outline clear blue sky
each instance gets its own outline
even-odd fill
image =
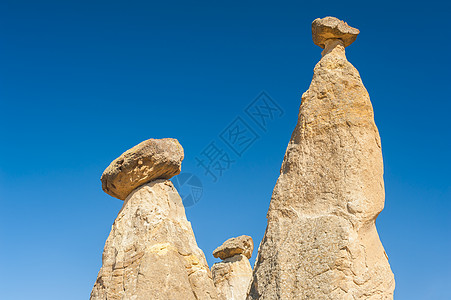
[[[187,208],[187,215],[193,226],[199,246],[203,249],[210,265],[215,261],[210,252],[227,238],[242,234],[252,235],[258,247],[266,226],[266,212],[288,141],[296,123],[301,94],[308,88],[321,49],[312,43],[310,25],[314,18],[333,15],[362,30],[356,42],[347,49],[348,60],[357,67],[370,94],[381,136],[385,165],[386,207],[378,219],[377,226],[396,278],[396,299],[451,299],[451,243],[450,108],[450,5],[448,1],[377,1],[372,4],[362,1],[222,1],[38,1],[2,0],[0,6],[0,198],[1,205],[0,232],[0,299],[88,299],[100,266],[103,247],[112,224],[123,202],[102,192],[99,178],[106,166],[125,150],[148,138],[175,137],[185,148],[183,171],[197,174],[204,187],[203,198],[195,205]],[[238,115],[260,136],[215,183],[196,166],[196,158],[211,141],[224,148],[219,135]],[[285,113],[268,123],[266,133],[252,123],[243,110],[262,90],[266,91]]]

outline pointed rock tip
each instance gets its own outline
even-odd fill
[[[356,40],[357,36],[360,32],[358,29],[350,26],[345,22],[334,17],[327,17],[323,18],[319,18],[315,19],[312,23],[312,36],[314,44],[324,49],[325,47],[325,41],[328,39],[339,39],[343,41],[344,47],[346,47],[350,45]]]
[[[171,138],[165,138],[161,139],[149,139],[142,142],[122,154],[107,167],[101,176],[102,188],[105,193],[124,201],[133,190],[142,185],[158,179],[169,179],[174,176],[179,174],[181,170],[181,163],[184,157],[184,151],[178,140]]]

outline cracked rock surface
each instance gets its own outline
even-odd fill
[[[226,241],[220,246],[213,251],[213,255],[215,258],[219,258],[223,260],[230,257],[234,256],[238,254],[243,254],[249,259],[251,258],[254,246],[253,241],[251,237],[246,235],[242,235],[242,236],[231,238]]]
[[[314,20],[312,24],[312,37],[314,43],[324,49],[326,40],[331,39],[340,39],[345,47],[349,46],[351,44],[355,41],[357,37],[360,32],[359,30],[350,26],[345,22],[334,17],[327,17],[323,18],[319,18]]]
[[[191,225],[186,218],[182,200],[170,180],[160,179],[143,185],[133,191],[125,200],[124,204],[115,221],[105,245],[102,260],[102,266],[91,294],[91,300],[106,300],[133,299],[137,300],[160,299],[180,299],[184,300],[217,299],[217,293],[203,252],[197,245]]]
[[[388,259],[376,230],[375,221],[384,206],[383,166],[380,137],[374,121],[372,104],[358,72],[345,56],[345,46],[342,40],[334,38],[324,40],[323,58],[316,64],[310,87],[303,95],[297,124],[288,145],[278,180],[274,189],[267,217],[268,221],[266,232],[260,245],[248,299],[392,299],[395,283]]]
[[[251,258],[253,250],[253,241],[251,237],[243,234],[242,236],[231,238],[226,241],[219,247],[213,251],[213,256],[222,259],[222,261],[214,264],[211,269],[215,286],[216,286],[220,299],[225,300],[242,300],[246,299],[247,294],[252,276],[252,269],[249,260]]]
[[[218,295],[221,300],[245,300],[246,298],[249,286],[252,276],[252,269],[248,258],[242,254],[237,254],[213,265],[211,270],[212,272],[214,283],[217,289]]]
[[[125,200],[132,191],[142,185],[157,179],[169,179],[174,176],[179,174],[181,170],[181,166],[184,156],[184,152],[182,147],[176,139],[168,138],[162,139],[149,139],[144,141],[123,153],[106,168],[101,177],[102,189],[108,194],[121,200]]]

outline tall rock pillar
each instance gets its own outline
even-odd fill
[[[393,299],[394,277],[389,265],[387,256],[376,232],[375,221],[384,206],[383,164],[380,137],[374,121],[373,111],[369,96],[362,82],[358,71],[346,59],[345,48],[355,41],[360,31],[335,18],[327,17],[313,21],[312,30],[314,43],[324,49],[320,60],[315,67],[311,85],[303,95],[298,120],[285,154],[280,176],[274,189],[267,217],[268,221],[266,232],[260,245],[248,299]]]
[[[104,248],[101,268],[91,294],[91,300],[165,300],[170,299],[191,300],[206,300],[217,299],[217,292],[203,252],[197,245],[192,228],[186,217],[182,201],[169,178],[179,173],[183,155],[183,149],[176,139],[151,139],[141,143],[124,153],[109,165],[101,177],[103,189],[106,193],[125,201],[114,223]]]

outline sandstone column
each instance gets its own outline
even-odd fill
[[[217,258],[219,257],[222,261],[213,265],[212,270],[213,280],[218,292],[218,296],[223,300],[245,300],[247,294],[252,276],[252,269],[248,259],[251,258],[253,250],[253,241],[251,237],[243,235],[238,237],[229,239],[225,242],[213,252],[213,256]]]
[[[179,173],[183,155],[183,149],[176,139],[149,139],[125,152],[106,169],[101,178],[104,191],[109,194],[125,201],[114,223],[103,252],[101,268],[91,294],[91,300],[125,300],[134,299],[138,300],[195,299],[217,299],[217,293],[203,252],[198,247],[190,223],[186,218],[182,201],[169,178]]]
[[[375,221],[384,206],[383,165],[380,138],[374,119],[371,102],[357,70],[346,59],[345,48],[355,41],[360,31],[335,18],[328,17],[313,21],[312,30],[314,43],[324,49],[321,59],[315,67],[311,85],[303,95],[297,125],[292,135],[282,164],[280,176],[274,189],[267,217],[268,223],[265,235],[260,245],[248,299],[392,299],[395,283],[387,257],[376,230]]]

